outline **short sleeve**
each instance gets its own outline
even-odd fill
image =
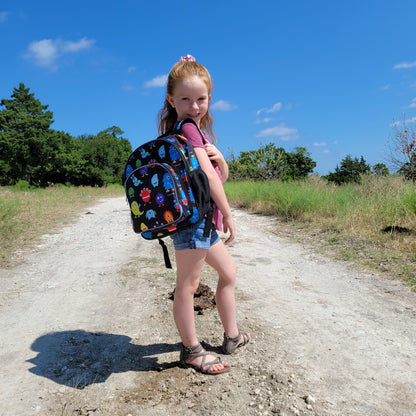
[[[189,141],[193,147],[205,148],[204,147],[204,143],[203,143],[201,135],[198,129],[194,124],[190,123],[185,123],[182,127],[182,133]],[[207,142],[209,141],[206,135],[204,135],[204,137]]]

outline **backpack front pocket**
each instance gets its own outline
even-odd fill
[[[175,172],[169,165],[162,163],[153,163],[138,168],[132,172],[126,181],[126,191],[127,197],[130,207],[134,231],[138,233],[145,233],[148,237],[151,233],[151,238],[156,238],[159,230],[171,227],[173,231],[178,222],[183,221],[189,214],[188,201],[182,186],[181,180]]]

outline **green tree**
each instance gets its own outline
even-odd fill
[[[233,179],[238,180],[250,179],[253,180],[265,180],[275,178],[281,178],[283,175],[283,171],[286,160],[284,148],[277,148],[272,144],[268,144],[260,147],[258,150],[253,150],[241,152],[239,158],[233,158],[229,164],[230,175]]]
[[[112,183],[121,183],[126,161],[132,151],[130,142],[125,138],[122,137],[123,132],[118,126],[113,126],[103,131],[99,132],[97,136],[83,136],[79,138],[82,143],[82,148],[83,158],[85,162],[83,184],[94,186],[101,186]]]
[[[339,185],[352,182],[359,183],[361,182],[361,175],[369,173],[371,169],[362,155],[359,160],[356,156],[353,160],[352,155],[347,155],[341,162],[340,166],[337,165],[335,172],[331,172],[325,177],[329,182],[333,182]]]
[[[306,178],[309,174],[311,174],[316,166],[316,162],[312,160],[311,155],[305,147],[296,147],[294,153],[286,153],[286,167],[284,177],[284,179],[288,179],[293,180],[302,179]]]
[[[388,167],[383,163],[378,163],[374,165],[372,169],[372,173],[377,176],[388,176],[390,173]]]
[[[239,157],[232,156],[229,162],[230,178],[233,180],[267,180],[272,179],[289,180],[302,179],[312,172],[317,163],[310,158],[310,154],[302,147],[295,148],[295,153],[288,153],[282,148],[276,148],[274,144],[267,144],[256,150],[241,152]]]
[[[5,108],[0,111],[0,179],[1,184],[11,184],[15,183],[20,179],[25,179],[32,183],[35,181],[33,175],[34,169],[42,163],[43,151],[43,147],[48,136],[50,126],[53,122],[53,113],[47,110],[49,105],[44,105],[30,93],[23,83],[20,83],[18,88],[14,88],[11,99],[1,99],[1,106]]]
[[[41,155],[42,159],[42,163],[32,169],[32,181],[42,186],[45,186],[54,183],[58,183],[78,185],[83,185],[84,173],[86,164],[82,154],[82,149],[79,142],[70,135],[60,131],[50,130],[46,136]]]

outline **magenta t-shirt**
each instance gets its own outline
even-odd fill
[[[185,123],[182,128],[182,134],[186,137],[193,147],[204,148],[204,144],[201,136],[197,127],[190,123]],[[220,210],[216,206],[214,202],[213,209],[214,207],[213,214],[213,224],[217,230],[222,231],[223,227],[222,228],[223,222],[223,216]],[[219,177],[222,183],[222,176],[220,171],[212,161],[213,166]],[[209,144],[211,141],[207,135],[203,133],[205,139]]]

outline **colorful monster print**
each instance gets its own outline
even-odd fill
[[[145,201],[145,203],[149,202],[151,194],[151,192],[149,188],[145,188],[141,190],[140,195],[144,203]]]
[[[192,189],[193,188],[189,187],[189,192],[190,200],[193,204],[195,202],[195,198],[193,192],[192,193]]]
[[[144,167],[139,170],[139,174],[143,176],[145,176],[147,173],[148,169],[146,166]]]
[[[163,215],[165,220],[166,220],[167,223],[170,223],[174,221],[174,218],[172,212],[167,210],[168,211],[165,211]]]
[[[140,205],[135,201],[134,200],[131,204],[131,209],[134,215],[139,216],[140,216],[144,213],[140,211]]]
[[[170,156],[173,164],[174,163],[175,163],[181,159],[181,157],[178,151],[174,146],[170,146],[169,151]]]
[[[146,150],[142,148],[141,150],[140,148],[140,153],[142,158],[146,158],[146,157],[150,156],[150,153],[146,151]]]
[[[195,155],[191,155],[190,159],[191,163],[192,170],[198,169],[199,165],[198,161]]]
[[[163,184],[165,188],[166,191],[168,192],[174,188],[174,186],[171,174],[169,173],[165,173],[163,176]]]
[[[159,149],[158,152],[158,154],[160,158],[164,158],[165,156],[165,148],[163,144]]]
[[[133,174],[132,177],[132,178],[134,186],[136,186],[136,187],[140,185],[142,182],[142,181],[137,179]]]
[[[177,200],[175,199],[173,199],[174,207],[177,211],[178,213],[180,210],[180,206]]]
[[[183,204],[186,206],[188,206],[188,200],[184,191],[181,188],[181,191],[180,191]]]
[[[209,184],[201,169],[193,147],[185,137],[181,136],[183,124],[190,123],[191,120],[178,125],[178,129],[171,134],[159,137],[142,145],[133,152],[127,161],[124,172],[125,188],[130,207],[133,230],[149,240],[157,238],[161,239],[195,223],[211,210],[209,199]],[[195,172],[201,186],[191,189]]]
[[[187,174],[186,169],[183,169],[181,172],[181,177],[184,182],[188,182],[188,178]]]
[[[129,163],[126,167],[126,179],[133,171],[133,169],[131,165]]]
[[[196,223],[199,219],[200,216],[199,215],[198,210],[194,209],[193,212],[193,214],[191,218],[190,219],[191,223]]]
[[[149,220],[153,218],[156,218],[156,211],[152,209],[146,212],[146,218]]]
[[[159,179],[157,174],[154,174],[151,179],[151,184],[152,182],[153,187],[157,187],[159,184]]]
[[[163,205],[164,205],[165,198],[163,194],[162,193],[158,193],[156,196],[156,201],[159,207]]]

